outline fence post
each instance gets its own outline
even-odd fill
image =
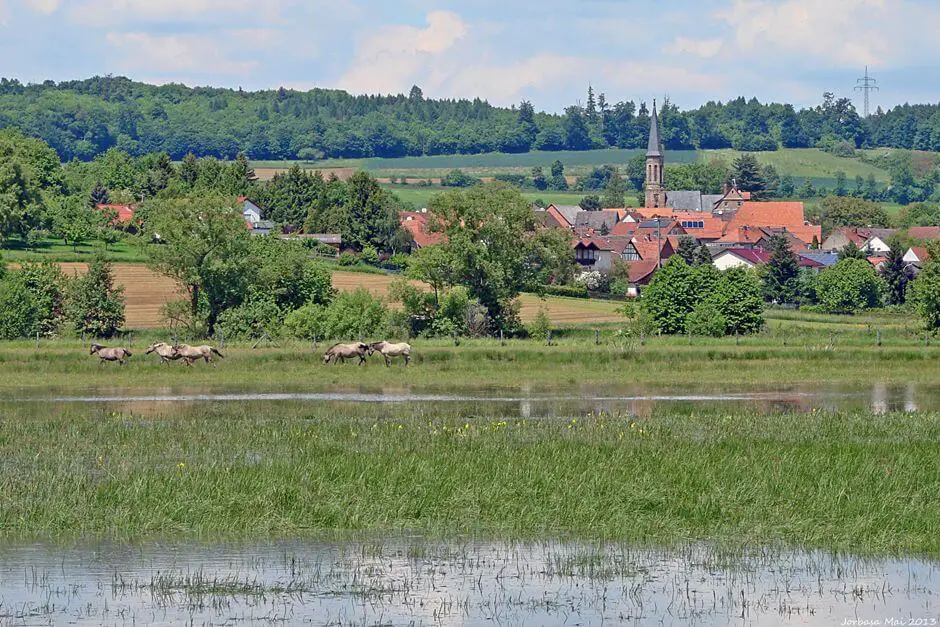
[[[550,328],[547,332],[547,344],[548,346],[552,346],[552,331]]]
[[[736,329],[735,334],[735,343],[736,345],[740,345],[740,338],[739,333]]]
[[[644,331],[640,331],[640,344],[641,346],[645,346],[646,340]]]
[[[501,346],[505,346],[504,334],[502,329],[499,330],[499,334],[500,342]]]
[[[877,331],[877,346],[881,347],[882,345],[882,333],[880,327]]]
[[[225,343],[224,332],[220,329],[219,333],[220,337],[220,348],[224,348],[225,347]]]
[[[37,330],[36,337],[36,349],[39,349],[40,339],[40,334]]]
[[[595,345],[600,345],[600,332],[597,328],[594,332],[595,334]]]

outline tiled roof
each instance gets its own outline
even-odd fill
[[[806,251],[798,252],[797,255],[804,258],[809,259],[817,263],[822,267],[830,267],[836,264],[839,258],[837,253],[814,250],[808,250]]]
[[[136,209],[136,205],[126,204],[96,204],[96,209],[103,211],[111,211],[115,212],[114,224],[121,224],[123,225],[132,222],[134,219]]]
[[[908,252],[909,255],[912,251],[920,262],[926,262],[929,258],[929,251],[924,247],[911,247]]]
[[[623,213],[622,210],[602,210],[600,211],[579,211],[575,217],[574,227],[590,227],[596,229],[600,229],[605,223],[608,228],[612,228],[621,221]]]
[[[569,228],[575,225],[577,214],[582,211],[581,207],[576,205],[560,205],[552,204],[545,209],[550,212],[555,211],[562,218],[566,221]]]
[[[728,225],[728,230],[748,226],[786,227],[788,231],[806,244],[811,244],[814,237],[819,243],[821,240],[821,226],[807,225],[805,219],[804,206],[802,202],[753,202],[749,201],[744,203],[741,209],[735,213]]]
[[[657,260],[649,260],[633,261],[629,262],[629,282],[634,284],[638,283],[642,283],[649,279],[655,272],[658,266]]]
[[[771,257],[771,253],[763,249],[756,248],[752,249],[736,248],[732,248],[721,252],[715,258],[730,254],[749,262],[754,265],[762,265],[768,262]]]
[[[446,236],[441,233],[428,231],[427,226],[428,214],[420,212],[400,212],[400,223],[402,227],[409,231],[415,243],[419,248],[439,244],[446,240]]]
[[[913,227],[908,230],[909,237],[920,240],[935,240],[940,239],[940,227]]]
[[[666,194],[666,206],[678,211],[692,211],[701,212],[703,209],[702,195],[700,191],[682,190],[673,191],[669,190]],[[712,210],[709,206],[708,211]]]

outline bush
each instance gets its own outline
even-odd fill
[[[534,319],[526,328],[528,334],[530,338],[542,341],[546,340],[551,327],[551,321],[546,311],[543,307],[539,307],[538,311]]]
[[[872,266],[865,259],[842,259],[834,266],[822,272],[816,280],[816,293],[818,302],[827,313],[853,314],[862,309],[880,307],[883,301],[883,295],[886,288],[883,280]]]
[[[349,251],[344,251],[339,255],[338,260],[338,265],[343,266],[352,266],[357,265],[359,261],[357,257],[353,252]]]
[[[279,333],[282,322],[283,315],[281,310],[271,296],[255,292],[242,304],[234,308],[224,311],[219,317],[218,326],[227,338],[260,338],[266,333],[273,336]]]
[[[17,273],[12,273],[0,282],[0,339],[13,339],[32,336],[36,333],[38,326],[38,309],[34,297]]]
[[[610,283],[610,287],[609,291],[610,295],[619,298],[625,298],[629,292],[629,283],[622,279],[615,279]]]
[[[360,288],[353,292],[341,292],[328,306],[308,305],[288,314],[284,322],[283,329],[286,334],[303,339],[321,339],[352,340],[382,334],[387,330],[388,310],[382,302],[365,289]]]
[[[925,264],[923,269],[916,279],[909,284],[907,300],[911,303],[924,323],[926,330],[935,331],[940,327],[940,264],[932,259]]]
[[[724,318],[726,334],[746,334],[759,332],[764,324],[762,290],[761,282],[755,272],[739,268],[731,268],[722,272],[717,282],[704,302],[712,302]]]
[[[367,264],[372,265],[378,265],[379,261],[378,251],[373,246],[366,245],[362,250],[360,256],[360,261]]]
[[[584,272],[575,278],[575,284],[583,287],[591,291],[598,291],[604,283],[604,276],[598,271],[592,271],[588,272]]]
[[[441,180],[441,186],[446,187],[456,187],[460,188],[473,186],[482,182],[480,179],[467,174],[458,169],[453,169],[444,176]]]
[[[92,263],[87,273],[73,282],[69,314],[76,332],[103,338],[113,337],[123,325],[125,305],[122,286],[115,288],[111,264],[98,257]]]
[[[722,337],[726,334],[728,326],[726,317],[724,316],[718,303],[713,299],[709,299],[700,302],[689,316],[687,322],[687,332],[697,335],[711,337]]]
[[[67,317],[68,280],[59,267],[47,261],[40,264],[32,263],[24,264],[19,274],[24,285],[30,292],[34,298],[37,309],[37,331],[46,337],[55,335]]]
[[[580,298],[589,298],[589,293],[587,288],[582,285],[577,286],[557,285],[546,285],[542,290],[543,294],[565,297]]]

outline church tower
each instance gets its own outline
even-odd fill
[[[646,208],[660,208],[665,207],[666,199],[666,193],[664,183],[664,153],[660,135],[660,129],[655,100],[654,99],[646,163],[646,187],[645,192]]]

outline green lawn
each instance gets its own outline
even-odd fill
[[[755,153],[761,163],[773,165],[781,176],[787,174],[797,178],[823,179],[834,180],[836,171],[844,171],[849,185],[854,188],[854,180],[857,175],[867,178],[871,173],[880,183],[886,183],[890,177],[886,171],[856,159],[841,157],[815,149],[783,149],[773,152],[765,152]],[[700,153],[702,159],[720,158],[729,162],[742,153],[732,150],[713,150]]]
[[[61,239],[45,238],[40,240],[34,248],[27,248],[25,242],[15,239],[7,240],[0,249],[0,255],[5,262],[42,261],[71,262],[88,262],[98,253],[103,253],[109,261],[120,262],[146,262],[146,257],[133,241],[126,240],[110,245],[106,251],[104,243],[98,240],[91,240],[87,243],[76,246],[66,245]]]

